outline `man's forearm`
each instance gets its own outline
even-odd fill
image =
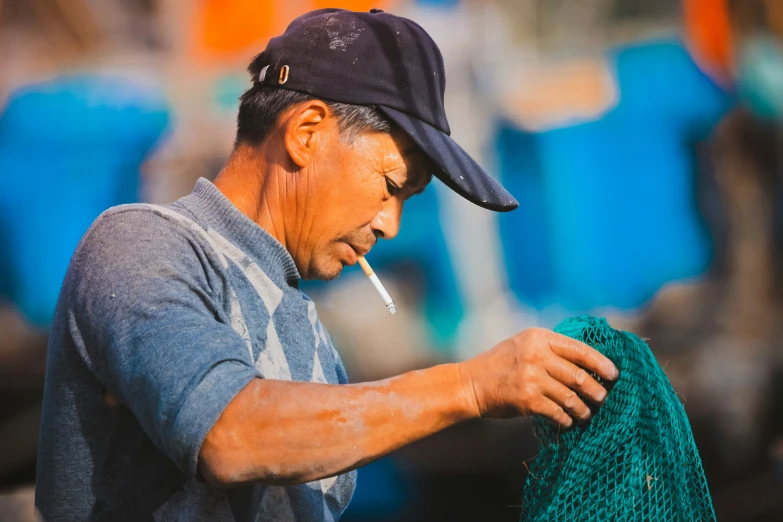
[[[221,486],[255,481],[282,484],[302,483],[342,473],[366,464],[400,447],[462,421],[478,415],[478,408],[468,380],[457,364],[445,364],[376,382],[347,385],[336,385],[256,379],[243,389],[226,409],[207,437],[201,450],[199,469],[206,480]]]

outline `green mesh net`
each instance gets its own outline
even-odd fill
[[[703,469],[683,406],[648,346],[635,334],[613,330],[603,318],[579,317],[560,322],[555,331],[588,344],[607,356],[620,369],[620,378],[612,386],[603,406],[595,411],[589,424],[562,431],[541,417],[534,418],[534,431],[539,441],[539,455],[532,461],[524,492],[520,522],[545,521],[557,522],[578,521],[641,521],[654,522],[715,521],[715,516]]]

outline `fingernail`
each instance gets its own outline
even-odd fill
[[[596,396],[596,400],[599,402],[603,402],[606,397],[607,393],[608,392],[604,389],[602,389]]]
[[[613,364],[611,373],[609,374],[612,376],[612,380],[616,380],[619,376],[619,370]]]

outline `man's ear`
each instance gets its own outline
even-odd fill
[[[310,161],[319,144],[323,144],[323,138],[330,126],[334,125],[333,118],[327,105],[322,100],[311,100],[296,106],[285,123],[284,135],[285,147],[292,161],[301,168],[305,167]]]

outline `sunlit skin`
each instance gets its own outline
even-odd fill
[[[391,239],[398,234],[404,201],[422,191],[431,180],[431,166],[425,157],[406,135],[399,133],[365,133],[347,142],[341,136],[336,122],[323,102],[311,101],[285,113],[272,137],[260,147],[239,146],[215,184],[236,206],[274,236],[291,254],[303,278],[310,279],[335,279],[345,265],[355,265],[358,255],[365,255],[379,239]],[[264,175],[254,175],[250,184],[245,173],[251,169]],[[276,145],[281,142],[286,145],[283,149]]]
[[[527,329],[470,360],[421,370],[376,382],[341,385],[254,379],[231,402],[206,437],[199,454],[199,472],[206,481],[217,487],[230,487],[251,482],[286,485],[303,483],[343,473],[372,461],[400,447],[465,420],[480,417],[506,418],[536,413],[545,416],[566,428],[589,417],[590,410],[580,396],[593,403],[603,402],[607,391],[584,370],[590,370],[608,380],[617,379],[617,371],[610,361],[587,345],[544,329]],[[325,279],[337,277],[345,265],[355,264],[357,255],[366,253],[379,238],[391,239],[398,234],[404,202],[429,184],[431,168],[425,156],[404,135],[372,133],[349,140],[341,138],[339,126],[325,104],[313,100],[293,107],[281,116],[275,129],[259,147],[239,146],[215,183],[233,204],[277,239],[289,251],[303,277]]]

